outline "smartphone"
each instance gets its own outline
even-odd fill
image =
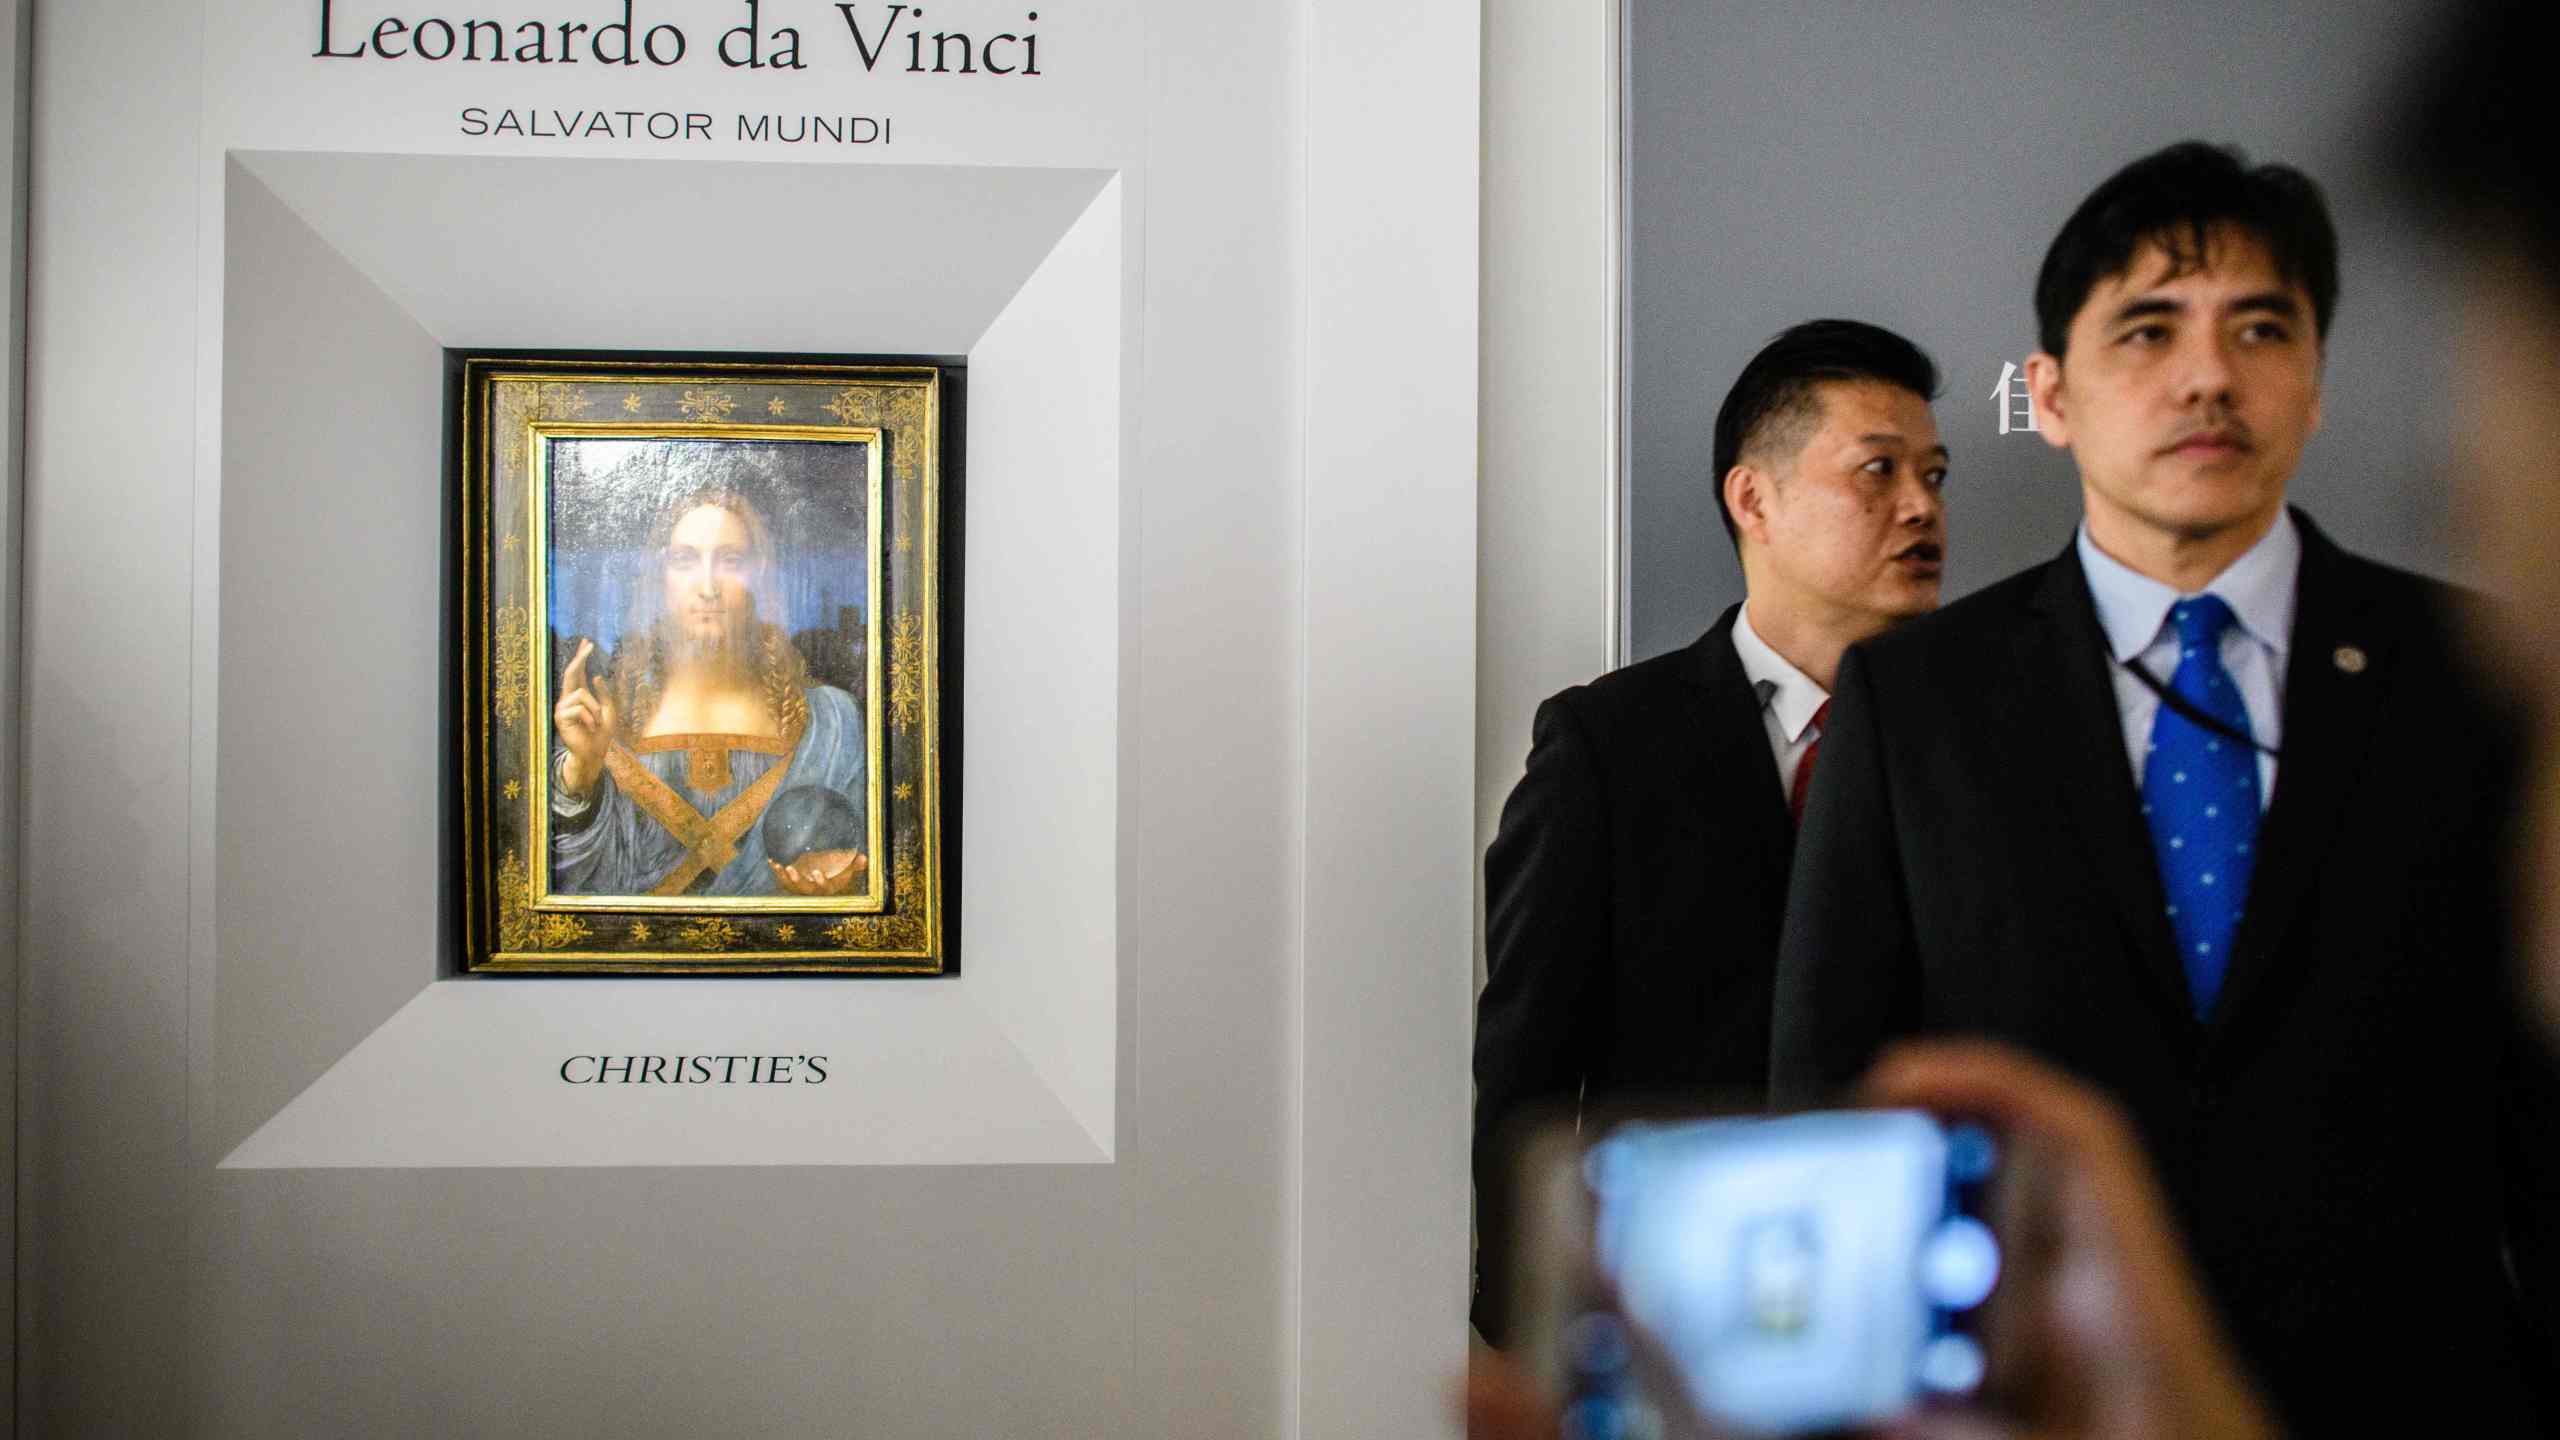
[[[1607,1437],[1693,1434],[1790,1435],[1876,1424],[1928,1404],[1983,1403],[1993,1367],[1992,1319],[2005,1285],[2001,1214],[2009,1158],[1991,1130],[1965,1120],[1906,1110],[1749,1115],[1649,1114],[1547,1132],[1527,1146],[1516,1306],[1522,1352],[1565,1407],[1568,1435]]]

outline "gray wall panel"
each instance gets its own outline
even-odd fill
[[[2447,426],[2415,398],[2436,394],[2444,359],[2433,321],[2441,305],[2424,242],[2388,215],[2358,150],[2374,94],[2420,13],[2387,3],[2093,4],[1858,3],[1836,0],[1779,6],[1682,0],[1630,0],[1630,648],[1637,659],[1684,644],[1741,594],[1739,571],[1718,519],[1709,459],[1713,412],[1743,361],[1777,329],[1815,315],[1849,315],[1900,329],[1934,353],[1947,380],[1938,419],[1952,449],[1949,599],[2058,551],[2079,513],[2070,460],[2029,433],[1998,434],[1992,391],[2005,360],[2022,360],[2033,344],[2032,279],[2047,243],[2079,198],[2122,163],[2174,140],[2202,136],[2302,166],[2327,187],[2342,231],[2342,301],[2329,346],[2325,428],[2309,448],[2293,494],[2343,543],[2399,564],[2448,573],[2444,510],[2434,466]]]

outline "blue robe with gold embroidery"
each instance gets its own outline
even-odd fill
[[[564,752],[555,752],[551,794],[550,839],[553,893],[579,895],[647,895],[689,858],[690,846],[634,800],[607,770],[583,802],[567,796],[557,779]],[[823,785],[848,798],[867,822],[866,739],[857,702],[841,688],[819,685],[807,689],[808,723],[788,758],[791,767],[780,786]],[[703,817],[715,817],[784,759],[746,747],[746,737],[732,737],[741,743],[726,750],[726,783],[705,791],[693,789],[695,765],[687,748],[624,752]],[[714,873],[694,878],[681,895],[758,896],[781,893],[768,864],[761,823],[753,823],[736,839],[736,854]]]

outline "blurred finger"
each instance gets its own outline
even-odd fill
[[[1555,1440],[1562,1420],[1523,1373],[1502,1356],[1479,1356],[1470,1366],[1462,1396],[1461,1408],[1468,1440]]]
[[[1878,1440],[2009,1440],[2020,1433],[2015,1427],[1974,1414],[1943,1410],[1916,1414],[1896,1421],[1877,1432]]]
[[[1889,1051],[1872,1069],[1860,1088],[1861,1103],[1878,1106],[1919,1108],[1976,1116],[2009,1129],[2031,1131],[2074,1150],[2124,1150],[2130,1134],[2107,1102],[2064,1074],[2014,1049],[1986,1042],[1913,1044]]]
[[[561,688],[565,693],[583,690],[587,683],[587,667],[594,648],[592,640],[582,638],[578,648],[562,675]]]

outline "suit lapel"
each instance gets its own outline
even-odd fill
[[[1733,643],[1733,629],[1741,607],[1730,608],[1692,648],[1698,685],[1694,695],[1700,767],[1689,783],[1713,828],[1737,828],[1736,847],[1761,858],[1760,881],[1770,896],[1782,895],[1792,858],[1793,825],[1771,755],[1760,702]]]
[[[2183,1022],[2191,1019],[2192,1009],[2149,837],[2125,755],[2122,721],[2108,672],[2111,661],[2076,549],[2068,548],[2047,569],[2032,601],[2037,622],[2020,627],[2020,668],[2028,712],[2026,765],[2053,778],[2054,802],[2078,829],[2096,887],[2108,894],[2135,964],[2157,1001]]]
[[[2283,700],[2284,726],[2274,794],[2260,831],[2259,854],[2229,973],[2212,1019],[2218,1032],[2275,978],[2298,960],[2288,955],[2285,945],[2360,782],[2395,637],[2383,617],[2370,614],[2352,571],[2355,562],[2296,512],[2303,550]]]

